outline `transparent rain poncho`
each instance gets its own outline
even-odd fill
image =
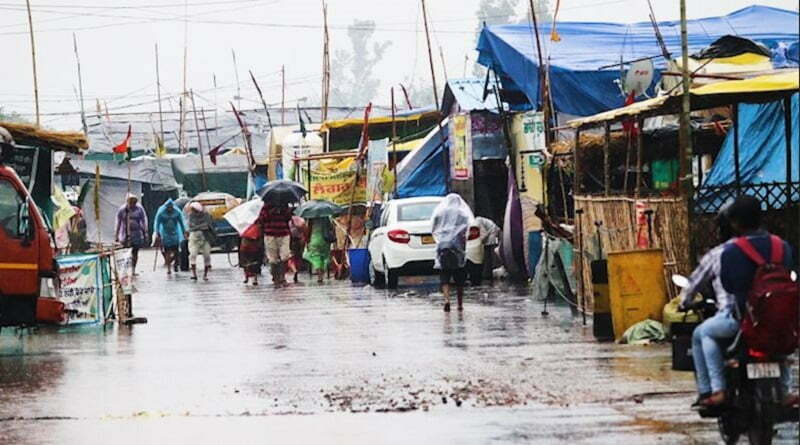
[[[466,245],[469,228],[473,215],[468,205],[459,195],[451,193],[435,208],[432,217],[432,233],[437,244],[437,253],[435,261],[435,269],[454,269],[464,267],[466,263]]]

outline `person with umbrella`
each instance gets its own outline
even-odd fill
[[[322,283],[330,262],[330,248],[332,243],[336,241],[335,233],[331,217],[341,213],[341,208],[335,204],[322,200],[313,200],[305,203],[296,209],[295,213],[306,220],[307,242],[303,258],[311,264],[312,272],[318,275],[317,283]]]
[[[300,201],[306,192],[304,188],[296,182],[284,180],[276,180],[263,187],[257,192],[264,202],[263,206],[255,223],[261,225],[264,238],[265,249],[274,285],[278,288],[287,284],[285,277],[285,263],[290,257],[290,221],[293,213],[288,204]]]
[[[168,199],[157,211],[154,223],[154,230],[156,234],[156,245],[160,245],[164,258],[167,269],[167,274],[171,276],[173,262],[177,262],[180,245],[184,239],[187,229],[182,213],[176,206],[172,199]]]

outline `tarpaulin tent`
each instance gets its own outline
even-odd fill
[[[760,104],[740,104],[738,109],[739,129],[739,150],[740,180],[741,184],[749,185],[787,182],[786,134],[783,101]],[[735,183],[734,146],[734,131],[729,131],[721,149],[703,185],[705,187],[725,186]],[[798,180],[798,161],[800,154],[799,144],[800,136],[800,109],[799,102],[800,92],[791,97],[791,114],[792,118],[791,137],[791,157],[793,161],[791,167],[792,180]],[[714,196],[704,196],[702,200],[718,199]],[[699,202],[699,206],[703,206],[708,203]],[[798,200],[795,195],[791,200]]]
[[[442,98],[441,110],[443,115],[448,115],[454,113],[463,112],[482,111],[497,112],[498,104],[493,89],[496,84],[493,80],[487,84],[486,79],[476,78],[462,78],[458,79],[448,79]],[[485,89],[489,91],[484,99]]]
[[[447,144],[448,120],[444,120],[440,128],[433,129],[424,139],[421,146],[408,154],[397,167],[397,192],[396,197],[403,198],[422,196],[444,196],[447,192],[447,180],[449,176],[445,170],[445,153],[443,142]]]
[[[562,41],[554,43],[543,37],[544,50],[550,63],[550,77],[553,100],[557,111],[573,115],[585,116],[622,106],[625,100],[616,81],[621,77],[618,67],[599,71],[602,66],[618,64],[621,56],[625,61],[654,56],[657,69],[665,66],[650,22],[627,24],[611,23],[561,22],[556,25]],[[732,34],[752,39],[766,46],[773,54],[773,59],[792,65],[787,56],[793,44],[798,41],[798,12],[762,6],[751,6],[725,16],[688,20],[689,48],[692,53],[701,50],[723,36]],[[528,98],[528,106],[539,103],[538,62],[535,42],[530,25],[491,25],[482,30],[478,41],[479,63],[497,72],[505,90],[520,91]],[[658,24],[668,50],[675,56],[680,54],[679,21],[665,21]],[[551,30],[549,23],[539,29],[542,36],[548,36]]]
[[[233,153],[229,155],[218,156],[216,165],[211,164],[206,157],[205,162],[205,175],[207,183],[207,190],[203,186],[203,170],[199,156],[192,154],[172,157],[172,165],[176,181],[182,185],[189,197],[205,191],[225,192],[240,198],[246,198],[249,168],[247,155]]]

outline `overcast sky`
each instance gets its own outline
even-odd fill
[[[166,97],[181,92],[183,75],[184,0],[31,0],[36,40],[42,122],[46,126],[63,129],[80,127],[76,115],[58,116],[52,114],[79,111],[76,95],[77,77],[72,38],[73,31],[78,40],[87,108],[94,111],[96,98],[107,103],[110,111],[156,110],[156,90],[154,44],[159,44],[162,95]],[[244,106],[257,107],[247,72],[251,68],[261,81],[268,103],[280,102],[280,68],[286,65],[287,101],[292,107],[296,99],[308,96],[308,105],[317,105],[320,97],[322,32],[321,0],[188,0],[188,87],[196,90],[200,107],[222,106],[237,92],[231,50],[236,52]],[[377,70],[387,91],[376,100],[386,103],[389,85],[414,79],[430,79],[419,0],[328,0],[332,50],[349,46],[345,27],[355,19],[371,19],[377,23],[375,39],[393,42]],[[0,105],[5,111],[34,112],[30,44],[24,0],[0,0],[0,37],[2,80],[0,87]],[[477,0],[427,0],[433,31],[433,45],[442,47],[449,77],[462,77],[465,71],[465,57],[469,57],[466,73],[471,74],[474,57]],[[559,20],[629,22],[648,20],[647,0],[563,0]],[[687,0],[689,18],[723,15],[754,3],[797,10],[798,0]],[[652,0],[658,21],[679,18],[679,0]],[[444,76],[437,50],[436,61],[439,79]],[[212,88],[215,73],[219,89]],[[164,108],[178,107],[174,100]]]

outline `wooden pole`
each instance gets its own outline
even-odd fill
[[[233,65],[235,76],[237,87],[237,105],[238,109],[241,109],[241,86],[239,77],[236,57],[235,50],[232,49],[232,55]]]
[[[212,74],[212,78],[214,90],[214,115],[215,123],[214,121],[215,133],[215,137],[218,138],[218,131],[219,127],[218,122],[218,108],[217,85],[217,81],[215,73]]]
[[[442,47],[440,45],[439,48],[439,53],[442,65],[444,77],[445,79],[445,83],[448,83],[448,77],[446,65]]]
[[[430,68],[432,79],[433,88],[434,104],[437,110],[439,109],[439,103],[437,86],[433,59],[430,38],[426,6],[425,0],[421,0],[423,14],[423,18],[429,59]]]
[[[282,65],[281,70],[281,82],[282,86],[281,99],[281,125],[285,125],[285,90],[286,86],[285,79],[285,67],[286,66]]]
[[[189,96],[191,100],[194,119],[197,136],[198,150],[198,155],[200,156],[201,170],[201,174],[203,186],[204,191],[208,191],[208,187],[205,168],[204,161],[204,156],[202,148],[202,140],[200,135],[200,131],[197,114],[193,91],[190,91]]]
[[[529,4],[536,45],[538,62],[538,81],[542,103],[542,110],[544,113],[544,118],[546,146],[548,147],[551,139],[550,130],[550,119],[548,85],[546,79],[545,68],[538,27],[538,21],[535,10],[533,0],[529,0]]]
[[[329,37],[327,15],[327,3],[323,0],[322,4],[323,18],[323,62],[322,70],[323,74],[322,89],[322,122],[325,122],[328,118],[329,95],[330,85],[330,68],[329,45]]]
[[[397,164],[398,162],[396,148],[397,133],[396,122],[396,109],[395,100],[394,87],[391,87],[390,93],[391,97],[391,105],[392,127],[392,138],[393,176],[393,189],[395,196],[397,192]]]
[[[573,151],[574,182],[573,187],[573,196],[578,196],[582,191],[582,175],[579,152],[580,148],[580,135],[581,129],[576,127],[575,132],[575,139]]]
[[[39,99],[38,80],[36,58],[35,42],[30,0],[26,0],[27,11],[29,27],[31,47],[32,63],[33,75],[36,121],[36,126],[40,126],[40,114]]]
[[[399,84],[403,92],[406,103],[407,106],[409,110],[413,109],[413,105],[410,101],[409,95],[407,90],[403,84]]]
[[[604,169],[604,193],[607,197],[610,193],[610,161],[609,157],[611,132],[610,131],[610,124],[607,120],[604,125],[604,134],[605,134],[603,151]]]
[[[686,11],[686,0],[680,0],[680,25],[682,60],[682,103],[681,101],[679,144],[681,151],[679,158],[679,183],[683,196],[690,201],[693,194],[693,184],[691,170],[693,151],[691,138],[690,115],[691,108],[690,99],[690,77],[688,63],[688,41]],[[691,216],[691,208],[689,214]]]
[[[186,153],[187,146],[185,143],[184,131],[185,129],[185,94],[182,94],[179,98],[179,128],[178,135],[179,151],[182,153]]]
[[[160,132],[160,143],[165,147],[164,127],[163,114],[162,102],[161,93],[160,74],[159,63],[158,44],[155,44],[155,64],[156,70],[157,90],[158,110],[159,114]]]
[[[259,96],[265,111],[267,117],[270,130],[272,130],[273,126],[267,103],[264,98],[262,91],[251,69],[249,73],[252,80]]]
[[[737,197],[741,192],[741,184],[740,161],[740,130],[739,117],[739,104],[737,103],[733,105],[733,138],[735,177],[735,184],[737,192]]]
[[[76,34],[73,32],[73,40],[74,52],[76,60],[78,78],[79,96],[81,111],[81,121],[83,130],[85,135],[88,134],[88,128],[86,120],[83,89],[81,68],[78,50]]]
[[[792,189],[791,185],[792,181],[792,152],[791,148],[792,132],[791,98],[791,96],[788,96],[783,99],[785,132],[786,146],[786,195],[786,208],[790,207],[792,196]]]
[[[639,130],[637,137],[637,148],[636,146],[637,153],[636,157],[637,167],[636,177],[635,196],[637,200],[641,193],[642,178],[643,158],[643,134],[644,118],[638,117],[637,123]]]

